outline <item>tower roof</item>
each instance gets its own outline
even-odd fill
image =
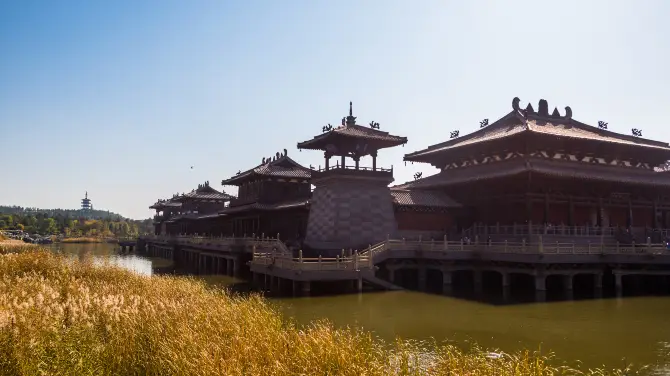
[[[239,173],[232,177],[221,182],[222,185],[239,185],[246,181],[259,177],[269,177],[289,179],[303,179],[307,180],[311,178],[311,171],[287,156],[287,152],[285,148],[283,153],[276,153],[274,157],[262,159],[262,163],[248,170]]]
[[[235,198],[234,196],[228,194],[223,191],[220,192],[210,186],[208,181],[203,184],[200,184],[197,189],[195,189],[188,193],[183,194],[174,198],[173,197],[173,201],[182,202],[186,200],[195,200],[218,201],[228,201]]]
[[[323,134],[316,136],[310,140],[304,141],[297,144],[298,149],[318,150],[331,151],[335,154],[352,151],[350,149],[358,147],[359,151],[363,148],[370,152],[381,149],[401,145],[407,143],[407,138],[399,136],[392,135],[387,132],[379,130],[379,123],[372,121],[367,127],[356,124],[356,117],[353,115],[352,102],[350,102],[349,116],[342,119],[341,126],[333,127],[329,124],[321,129]]]

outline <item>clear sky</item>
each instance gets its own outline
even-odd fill
[[[571,105],[575,119],[595,125],[599,119],[609,122],[609,129],[629,135],[632,127],[642,128],[644,137],[670,142],[669,112],[670,1],[620,1],[614,0],[542,1],[352,0],[230,1],[134,0],[98,1],[5,0],[0,4],[0,204],[45,207],[77,208],[86,190],[96,209],[108,209],[136,219],[150,217],[149,205],[159,199],[190,190],[207,180],[218,189],[222,179],[259,164],[263,157],[286,148],[290,156],[306,166],[323,164],[322,153],[296,150],[296,143],[320,134],[323,124],[338,125],[352,100],[359,123],[380,122],[382,130],[410,138],[406,146],[380,151],[379,166],[394,166],[396,183],[411,180],[414,172],[435,173],[435,168],[418,164],[403,166],[402,155],[448,139],[450,131],[458,129],[462,135],[476,130],[484,117],[493,121],[510,111],[513,96],[536,107],[540,97],[548,100],[550,108]]]

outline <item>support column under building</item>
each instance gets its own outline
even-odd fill
[[[303,281],[302,284],[302,292],[304,296],[309,296],[311,292],[311,285],[309,281]]]
[[[418,289],[421,291],[425,291],[426,289],[427,270],[425,266],[426,265],[418,265]]]
[[[483,272],[480,270],[475,270],[473,271],[474,279],[474,288],[476,293],[482,293],[483,291]]]
[[[452,274],[451,272],[447,270],[443,270],[442,273],[443,294],[450,294],[452,291]]]

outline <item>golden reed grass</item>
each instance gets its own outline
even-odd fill
[[[97,267],[29,247],[22,248],[0,247],[0,291],[0,375],[384,375],[507,375],[630,374],[625,371],[575,370],[550,366],[548,357],[531,352],[494,356],[477,348],[466,353],[451,345],[426,345],[400,340],[389,345],[360,330],[335,328],[324,321],[302,327],[285,319],[259,296],[238,297],[190,278],[165,276],[147,277],[110,266]]]

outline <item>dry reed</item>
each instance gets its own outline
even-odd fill
[[[549,358],[532,352],[495,356],[480,349],[464,352],[453,346],[427,345],[399,340],[392,344],[386,344],[369,333],[353,329],[338,329],[325,322],[315,322],[305,328],[285,319],[259,296],[239,297],[190,278],[178,277],[144,277],[112,266],[94,267],[91,263],[72,262],[46,251],[0,248],[0,288],[0,375],[364,375],[512,375],[625,374],[621,371],[588,370],[583,372],[549,366]]]

